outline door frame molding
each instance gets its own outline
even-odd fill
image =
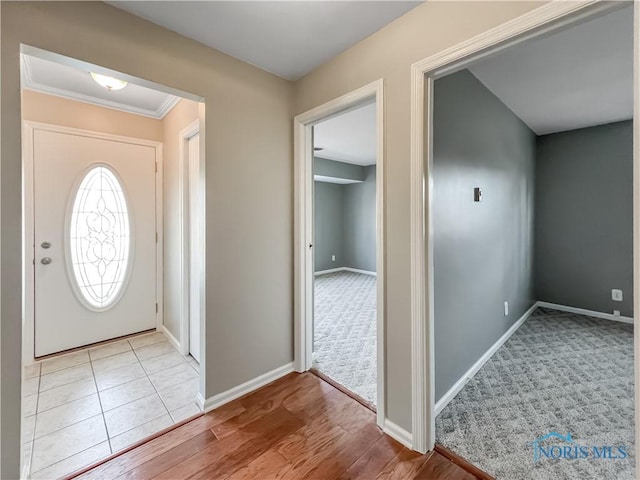
[[[434,319],[433,226],[432,222],[433,168],[432,136],[433,130],[433,81],[437,78],[454,72],[479,59],[538,36],[563,28],[592,16],[628,5],[621,2],[603,2],[596,0],[581,0],[573,2],[551,2],[489,30],[413,64],[411,68],[411,261],[412,417],[413,449],[422,453],[433,449],[435,441],[435,398]],[[634,312],[640,312],[640,212],[640,94],[638,57],[640,53],[640,36],[637,32],[640,27],[640,6],[635,4],[634,71],[634,304]],[[640,332],[634,328],[636,411],[640,411],[640,370],[637,365],[640,355]],[[636,430],[636,445],[640,440],[640,431]]]
[[[190,209],[189,168],[190,170],[188,141],[201,132],[200,125],[200,119],[197,119],[179,132],[179,148],[178,169],[180,222],[181,226],[179,244],[182,254],[180,258],[180,277],[182,281],[182,287],[180,291],[180,304],[181,319],[179,345],[181,354],[187,356],[190,352],[190,294],[191,290],[190,281],[191,264],[190,259],[190,240],[191,236]],[[202,150],[201,148],[200,162],[202,163]]]
[[[316,107],[295,117],[293,122],[294,132],[294,369],[299,372],[308,371],[312,365],[312,330],[310,326],[313,313],[313,290],[314,268],[313,249],[308,247],[313,241],[313,141],[312,128],[314,124],[363,105],[372,100],[376,102],[376,245],[377,295],[377,424],[383,428],[388,421],[386,417],[385,398],[386,389],[385,366],[385,341],[386,337],[385,304],[386,279],[385,272],[386,246],[385,242],[384,189],[385,168],[384,157],[384,80],[380,79]]]
[[[22,361],[24,366],[35,362],[35,253],[34,236],[35,232],[34,219],[34,164],[33,137],[36,130],[53,132],[113,141],[151,147],[155,149],[155,159],[157,170],[155,177],[156,225],[158,238],[156,246],[156,299],[158,306],[156,317],[156,329],[161,331],[163,322],[163,193],[162,142],[148,140],[45,123],[23,120],[22,125],[23,160],[23,202],[24,206],[23,223],[23,316]]]

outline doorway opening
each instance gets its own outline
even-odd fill
[[[313,302],[313,371],[348,393],[374,411],[377,398],[376,329],[377,291],[376,260],[376,107],[375,101],[313,125],[314,152],[313,167],[314,188],[313,203],[313,259],[314,263]]]
[[[295,369],[300,372],[312,369],[341,389],[377,412],[377,424],[385,425],[384,328],[384,260],[383,175],[383,81],[379,80],[297,116],[294,120],[295,166],[295,215],[296,227],[294,283],[295,287],[294,356]],[[349,122],[359,118],[369,118],[368,125],[374,124],[375,134],[368,133],[366,144],[369,159],[351,163],[338,161],[331,151],[342,143],[343,160],[347,159],[345,147],[358,141],[340,131]],[[357,256],[359,261],[365,255],[370,262],[357,268],[346,263],[345,253]],[[360,356],[347,352],[345,346],[360,337]],[[368,201],[352,202],[349,212],[344,207],[344,197],[359,197],[368,197]],[[354,248],[358,243],[349,239],[347,248],[344,236],[357,237],[362,234],[366,247]],[[344,221],[361,207],[367,209],[367,214],[359,215],[357,221]],[[337,354],[343,356],[344,367],[335,362]],[[351,299],[344,298],[348,291]],[[362,312],[362,319],[355,313]],[[358,376],[358,381],[349,380]],[[359,229],[365,223],[369,226]]]
[[[414,227],[425,226],[424,235],[413,236],[421,253],[413,256],[414,263],[425,265],[423,290],[413,292],[424,313],[425,336],[418,336],[426,367],[425,376],[418,376],[416,409],[426,406],[425,424],[413,423],[422,448],[430,449],[436,440],[497,478],[521,478],[535,471],[546,477],[569,475],[577,467],[584,478],[634,478],[634,459],[627,454],[634,446],[634,369],[638,334],[632,324],[637,306],[638,266],[633,253],[639,244],[633,229],[638,187],[635,165],[638,161],[637,129],[632,108],[639,81],[633,78],[634,6],[617,4],[587,9],[520,38],[507,45],[496,40],[503,34],[514,35],[514,25],[505,25],[485,36],[497,45],[461,60],[453,50],[414,67],[414,91],[420,99],[414,118],[416,182],[412,205],[419,206]],[[571,462],[551,462],[545,453],[571,445],[590,446]],[[604,376],[579,368],[593,358],[618,365],[615,374]],[[593,462],[595,445],[612,449],[611,462]],[[482,446],[507,442],[520,446],[498,454]],[[548,367],[566,365],[569,376]],[[560,405],[569,398],[569,411]],[[589,194],[597,186],[598,198]],[[544,24],[538,15],[534,26]]]
[[[196,291],[204,289],[204,276],[201,269],[189,273],[192,257],[183,265],[182,234],[186,217],[193,224],[203,224],[204,166],[199,142],[190,153],[194,177],[183,192],[181,170],[182,131],[190,124],[204,125],[202,99],[118,72],[24,45],[21,53],[22,83],[24,198],[25,210],[23,222],[24,253],[22,474],[26,478],[60,478],[103,459],[200,413],[205,370],[198,363],[205,355],[198,344],[183,354],[181,328],[193,316],[194,343],[200,341],[204,315],[196,302],[184,313],[182,306],[183,283],[178,280],[185,269]],[[194,259],[204,258],[204,232],[197,232],[190,250]],[[178,200],[182,193],[191,197],[191,211]]]

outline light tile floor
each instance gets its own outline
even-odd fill
[[[193,358],[180,355],[161,333],[151,333],[75,352],[46,360],[24,368],[22,437],[23,445],[23,474],[33,479],[51,479],[58,478],[97,461],[165,428],[200,412],[196,399],[198,386],[198,364]]]

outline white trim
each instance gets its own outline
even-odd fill
[[[114,141],[122,143],[128,143],[136,145],[145,146],[156,148],[162,146],[162,142],[138,138],[95,131],[46,123],[27,120],[23,120],[23,127],[30,128],[33,130],[40,130],[94,138]]]
[[[640,33],[640,6],[635,2],[634,7],[634,81],[633,85],[634,91],[633,149],[633,251],[634,265],[633,274],[634,296],[634,315],[640,316],[640,295],[639,291],[640,281],[640,221],[637,221],[640,217]],[[640,408],[640,369],[638,365],[640,358],[640,329],[634,327],[634,350],[635,368],[634,377],[635,405],[636,419]],[[636,421],[635,430],[635,445],[640,445],[640,429]],[[636,479],[640,474],[636,461]]]
[[[377,272],[358,269],[353,268],[349,267],[343,267],[344,271],[346,271],[356,273],[364,274],[366,275],[377,276]]]
[[[467,383],[486,363],[497,351],[520,327],[531,315],[538,307],[547,308],[609,320],[625,323],[634,324],[633,318],[621,316],[616,316],[611,314],[562,305],[541,301],[537,301],[504,333],[472,366],[445,394],[435,405],[434,415],[438,416],[442,411]]]
[[[204,97],[193,93],[181,90],[151,81],[122,72],[117,71],[77,59],[69,57],[36,47],[30,45],[20,44],[20,52],[23,54],[58,63],[77,69],[93,72],[115,77],[137,85],[155,90],[172,95],[202,103],[205,101]]]
[[[164,169],[163,162],[163,144],[159,142],[156,148],[156,189],[156,232],[157,236],[156,249],[156,299],[157,305],[156,322],[157,328],[161,328],[164,324],[164,226],[163,228],[164,220],[164,194],[163,173]]]
[[[202,401],[203,412],[207,413],[228,403],[234,400],[250,393],[294,371],[293,361],[285,365],[268,372],[219,394],[213,396],[204,400],[202,396],[198,393],[198,402]]]
[[[205,399],[201,393],[202,392],[198,392],[196,396],[196,400],[198,407],[199,405],[200,410],[204,412],[205,407],[205,403],[206,403]]]
[[[178,158],[178,210],[180,214],[180,235],[178,245],[180,253],[180,271],[181,285],[179,302],[181,315],[180,330],[180,346],[178,350],[183,355],[188,355],[190,351],[189,338],[190,321],[189,297],[190,293],[190,256],[189,241],[190,237],[189,206],[188,170],[189,166],[188,157],[188,140],[200,132],[200,120],[197,119],[179,132],[178,143],[179,147]]]
[[[412,408],[414,449],[422,453],[432,449],[435,442],[434,356],[433,295],[433,231],[431,210],[432,206],[432,131],[433,79],[462,68],[471,62],[531,38],[563,27],[578,20],[605,10],[620,7],[623,2],[598,2],[594,0],[582,0],[573,2],[554,1],[413,64],[411,69],[411,266]],[[640,174],[635,172],[634,192],[640,189]],[[636,249],[634,268],[640,271],[640,260]],[[640,160],[636,141],[635,152],[636,171]],[[633,84],[636,88],[636,120],[638,111],[637,84]],[[635,280],[640,279],[640,273],[636,272]],[[637,54],[634,60],[637,68]],[[638,128],[636,121],[636,136]],[[640,402],[637,394],[636,401]]]
[[[633,324],[634,320],[632,317],[618,316],[612,314],[579,308],[541,301],[537,301],[536,306],[558,310],[592,317],[614,321],[624,323]]]
[[[315,277],[316,276],[319,276],[327,274],[334,273],[342,271],[344,271],[344,267],[340,267],[336,268],[319,271],[314,272]]]
[[[344,271],[363,274],[368,275],[377,276],[377,272],[358,269],[353,268],[349,267],[339,267],[337,268],[319,271],[314,272],[314,276],[317,276]]]
[[[58,97],[102,107],[151,118],[161,120],[175,107],[180,100],[178,96],[167,94],[167,98],[160,104],[156,110],[147,109],[110,100],[83,94],[74,91],[42,84],[34,81],[31,74],[30,57],[25,54],[21,55],[22,65],[22,87],[25,89]]]
[[[207,292],[207,239],[208,233],[207,224],[207,197],[206,152],[206,105],[203,101],[198,104],[199,119],[199,132],[204,134],[199,135],[200,144],[199,148],[200,156],[200,177],[204,183],[203,188],[201,202],[201,210],[200,214],[203,222],[204,227],[201,231],[201,243],[203,247],[200,260],[203,266],[200,270],[200,283],[202,292]],[[205,398],[208,383],[206,374],[207,364],[207,294],[200,295],[200,337],[199,380],[199,396]]]
[[[294,363],[296,371],[301,372],[308,370],[312,363],[312,331],[310,323],[313,315],[313,285],[314,269],[313,252],[311,247],[313,240],[313,148],[312,127],[316,123],[369,103],[375,101],[376,105],[376,163],[377,167],[376,184],[376,233],[377,291],[377,422],[380,427],[386,418],[385,396],[386,390],[385,367],[385,342],[386,336],[385,303],[386,280],[385,275],[385,230],[384,204],[385,192],[384,187],[385,169],[384,146],[384,80],[380,79],[296,116],[293,123],[294,139]]]
[[[162,325],[158,330],[162,333],[164,334],[168,341],[176,350],[180,352],[180,343],[171,332],[170,332],[166,326]]]
[[[462,389],[466,384],[486,363],[498,350],[522,325],[538,307],[538,302],[536,302],[481,356],[445,394],[435,405],[435,416],[439,415],[446,406]]]
[[[33,125],[27,122],[23,122],[22,134],[23,154],[22,164],[23,168],[23,186],[22,190],[23,216],[22,225],[23,235],[22,239],[23,245],[22,271],[23,283],[22,289],[23,293],[22,346],[22,365],[31,365],[35,360],[35,268],[34,219],[35,215],[34,208],[34,178]]]
[[[22,360],[25,365],[33,363],[35,358],[35,332],[34,328],[35,322],[35,290],[34,263],[35,259],[34,242],[34,190],[33,185],[34,175],[33,136],[35,130],[55,132],[151,147],[155,149],[155,160],[158,167],[158,173],[155,179],[156,201],[156,227],[158,235],[158,242],[156,248],[156,300],[158,304],[158,311],[156,317],[156,329],[161,329],[162,325],[163,305],[163,241],[162,220],[163,216],[162,161],[162,143],[148,140],[43,123],[24,120],[22,124],[23,158],[24,179],[23,190],[24,213],[23,217],[23,271],[24,285],[23,310],[24,314],[23,325],[23,337]]]
[[[346,178],[319,175],[315,174],[314,177],[314,181],[316,182],[329,183],[343,185],[354,184],[363,182],[363,180],[357,180]]]
[[[161,120],[178,104],[181,99],[180,97],[170,95],[158,108],[156,111],[157,118]]]
[[[382,427],[383,432],[391,437],[409,449],[413,449],[413,437],[411,433],[404,429],[400,427],[396,424],[387,419],[386,419]]]

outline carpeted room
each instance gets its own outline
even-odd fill
[[[434,295],[436,441],[499,479],[634,478],[633,261],[632,15],[628,6],[551,35],[525,42],[434,82],[433,171]],[[626,455],[584,460],[536,455],[539,438],[555,432],[569,441],[544,440],[546,445],[623,447]]]
[[[376,104],[370,103],[319,123],[314,128],[314,195],[313,202],[314,250],[313,370],[371,407],[375,408],[377,397],[377,285],[377,241],[376,219],[377,197],[376,130]]]

